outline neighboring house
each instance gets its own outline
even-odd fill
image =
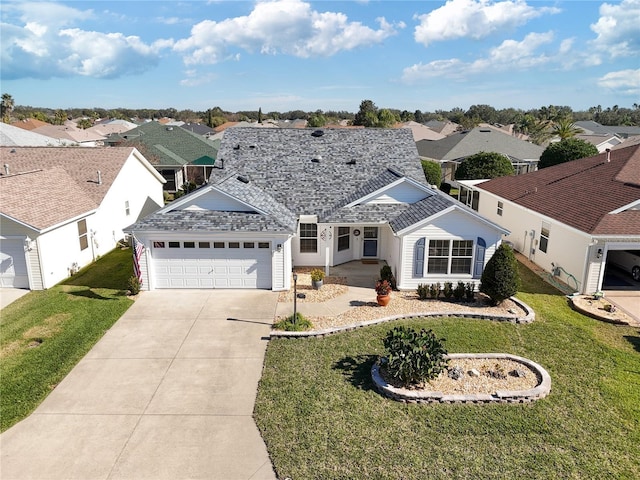
[[[0,286],[39,290],[49,288],[115,247],[117,242],[124,237],[123,228],[163,206],[162,178],[148,161],[134,148],[64,148],[60,147],[4,148],[0,149],[4,166],[0,178]]]
[[[422,124],[413,121],[402,123],[399,128],[407,128],[411,130],[413,135],[414,141],[426,140],[431,141],[439,140],[445,138],[445,135],[437,132]]]
[[[494,129],[477,127],[471,130],[452,134],[442,140],[432,141],[421,141],[417,142],[418,151],[421,158],[437,161],[441,164],[443,171],[443,180],[449,182],[454,181],[456,168],[468,156],[481,152],[495,152],[503,154],[511,161],[517,175],[536,170],[538,161],[545,148],[496,131]]]
[[[179,126],[184,129],[201,136],[208,138],[216,133],[214,129],[206,125],[198,123],[188,122]]]
[[[573,124],[582,129],[586,135],[614,135],[622,138],[626,138],[637,135],[640,135],[640,126],[628,126],[624,125],[612,126],[604,126],[594,121],[578,121]]]
[[[611,149],[616,146],[622,144],[624,140],[614,135],[593,135],[579,134],[574,137],[595,145],[599,153],[604,153],[607,149]]]
[[[177,126],[165,125],[152,121],[139,126],[122,134],[110,136],[105,143],[109,145],[135,146],[166,180],[164,189],[170,192],[174,192],[181,188],[184,183],[191,181],[199,185],[205,183],[213,167],[217,154],[218,143]]]
[[[608,251],[617,250],[640,250],[640,144],[591,157],[557,165],[521,176],[501,177],[468,187],[479,193],[477,208],[479,213],[513,232],[508,238],[516,249],[545,270],[557,274],[559,278],[580,293],[592,293],[602,288]]]
[[[449,121],[444,121],[432,120],[425,123],[424,125],[434,131],[446,136],[456,133],[461,129],[460,125]]]
[[[29,130],[20,128],[0,122],[0,146],[10,147],[17,146],[28,146],[32,147],[43,146],[71,146],[76,143],[66,139],[54,138],[35,133]]]
[[[52,124],[33,118],[29,118],[22,120],[16,121],[11,123],[11,125],[26,130],[33,130],[33,129],[45,126],[49,126]]]
[[[96,132],[88,130],[83,130],[71,125],[46,125],[31,130],[32,132],[51,137],[65,139],[73,142],[81,146],[91,147],[102,146],[106,137]]]
[[[106,122],[97,123],[97,124],[91,127],[86,129],[87,132],[92,132],[96,134],[101,136],[106,137],[113,134],[123,133],[133,129],[138,126],[134,123],[123,120],[117,120],[113,120]]]
[[[141,263],[144,288],[257,288],[284,290],[291,288],[291,272],[293,266],[315,266],[328,267],[356,260],[385,260],[391,267],[401,289],[415,289],[418,284],[451,281],[477,282],[486,263],[507,231],[426,183],[411,132],[406,129],[283,129],[231,128],[226,130],[217,162],[207,185],[177,200],[128,228],[146,247]]]

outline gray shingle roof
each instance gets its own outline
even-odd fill
[[[455,133],[441,140],[433,141],[417,141],[417,148],[420,156],[437,160],[454,160],[461,159],[480,152],[496,152],[505,154],[513,159],[526,160],[538,160],[545,148],[519,139],[503,133],[497,132],[487,128],[475,128],[467,132]]]
[[[274,232],[291,233],[290,226],[282,224],[280,220],[270,215],[265,215],[254,212],[230,212],[203,210],[175,210],[165,212],[161,214],[157,212],[126,228],[125,231],[177,231],[200,232],[225,231],[234,232]]]
[[[354,191],[358,191],[368,182],[387,171],[388,166],[395,166],[408,177],[425,185],[425,180],[410,129],[325,129],[322,136],[313,136],[313,129],[277,129],[233,128],[226,131],[217,157],[224,168],[213,171],[209,182],[215,183],[230,171],[247,177],[255,186],[271,194],[275,199],[295,214],[321,215],[328,210],[333,210],[350,202]]]

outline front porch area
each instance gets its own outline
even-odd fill
[[[387,261],[375,259],[366,260],[356,260],[335,266],[329,268],[329,276],[334,277],[341,277],[345,278],[346,285],[353,287],[369,288],[373,289],[376,281],[380,278],[380,271],[383,266],[387,265]]]

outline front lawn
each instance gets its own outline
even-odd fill
[[[462,319],[428,319],[396,322],[416,328],[427,327],[445,339],[448,352],[506,352],[526,357],[544,366],[553,378],[551,396],[527,405],[421,405],[396,403],[375,393],[370,378],[370,366],[383,351],[382,340],[394,322],[319,339],[274,339],[269,344],[254,413],[279,478],[308,479],[354,479],[551,478],[640,478],[640,333],[637,328],[614,326],[582,316],[569,308],[565,297],[521,265],[523,285],[518,296],[536,311],[536,322],[526,325]]]
[[[0,321],[0,432],[5,430],[31,413],[76,364],[129,307],[133,303],[126,295],[127,280],[132,274],[131,250],[116,249],[60,284],[48,290],[31,292],[2,310]]]

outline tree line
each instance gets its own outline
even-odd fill
[[[398,122],[414,121],[418,123],[424,123],[434,120],[455,122],[467,130],[481,123],[515,125],[516,131],[533,137],[561,121],[593,120],[603,125],[619,125],[640,126],[640,105],[635,102],[631,108],[615,106],[610,107],[594,106],[585,111],[575,111],[569,106],[550,105],[526,110],[511,108],[498,109],[486,104],[471,105],[467,110],[459,107],[431,112],[401,110],[392,108],[378,108],[372,100],[362,100],[357,112],[324,110],[307,111],[299,110],[262,112],[262,109],[231,112],[216,106],[205,111],[181,110],[174,108],[152,109],[131,109],[127,108],[107,109],[97,107],[57,109],[17,105],[10,94],[4,92],[1,105],[3,122],[34,118],[53,124],[62,124],[69,119],[85,119],[83,126],[88,126],[97,119],[121,119],[131,121],[146,119],[172,118],[179,121],[207,124],[213,128],[229,121],[288,120],[306,120],[311,127],[320,127],[346,120],[354,125],[370,127],[388,127]]]

